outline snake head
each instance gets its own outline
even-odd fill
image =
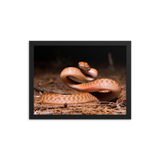
[[[80,62],[78,63],[79,67],[80,68],[87,72],[88,71],[90,70],[90,67],[87,62]]]

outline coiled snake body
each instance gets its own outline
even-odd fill
[[[96,101],[98,102],[101,101],[110,101],[115,99],[119,96],[121,92],[121,88],[119,84],[115,81],[111,79],[99,79],[95,80],[97,77],[98,73],[96,69],[92,68],[85,62],[79,62],[79,67],[85,71],[88,75],[89,76],[84,75],[79,69],[74,67],[70,67],[66,68],[61,72],[60,77],[63,83],[67,85],[69,87],[78,91],[84,92],[88,92],[86,93],[82,93],[70,95],[64,95],[52,93],[43,93],[39,98],[37,102],[38,103],[58,104],[71,104],[84,103]],[[70,77],[74,77],[82,81],[86,81],[89,83],[78,83]]]

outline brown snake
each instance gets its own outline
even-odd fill
[[[96,101],[96,102],[103,101],[110,101],[115,99],[119,96],[121,92],[121,88],[119,84],[115,81],[111,79],[100,79],[94,80],[97,78],[98,74],[97,70],[93,68],[89,68],[91,67],[85,62],[79,62],[79,67],[85,71],[88,75],[89,76],[84,75],[79,69],[74,67],[70,67],[66,68],[61,72],[60,77],[63,83],[65,84],[69,87],[78,91],[85,92],[91,92],[89,93],[82,93],[70,95],[64,95],[52,93],[43,93],[39,98],[37,102],[37,103],[58,104],[71,104],[84,103]],[[74,80],[70,77],[74,77],[82,81],[86,81],[89,83],[79,83]]]

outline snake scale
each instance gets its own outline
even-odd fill
[[[36,103],[53,104],[74,104],[91,102],[96,101],[96,102],[103,101],[110,101],[115,99],[119,96],[121,92],[121,88],[119,84],[115,81],[111,79],[106,79],[106,78],[94,80],[97,78],[98,74],[97,70],[93,68],[89,68],[91,67],[85,62],[79,62],[79,67],[87,73],[89,75],[84,75],[80,70],[80,69],[73,67],[68,67],[63,70],[60,75],[60,77],[63,83],[69,87],[78,91],[84,92],[86,93],[82,93],[70,95],[64,95],[52,93],[43,93],[39,98]],[[80,83],[74,80],[73,80],[72,76],[82,81],[85,81],[89,83]]]

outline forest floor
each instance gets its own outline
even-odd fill
[[[120,85],[122,89],[121,93],[117,100],[111,102],[107,101],[102,103],[93,103],[95,102],[82,104],[68,105],[58,105],[44,104],[40,104],[36,103],[37,99],[39,98],[42,93],[49,93],[68,94],[72,94],[81,93],[70,88],[63,84],[60,78],[60,72],[63,70],[59,69],[56,69],[50,70],[47,68],[43,68],[43,69],[38,67],[34,68],[34,115],[87,115],[126,115],[126,67],[121,65],[113,68],[107,67],[99,67],[95,69],[97,69],[99,74],[98,75],[97,79],[106,78],[112,79],[118,82]]]

